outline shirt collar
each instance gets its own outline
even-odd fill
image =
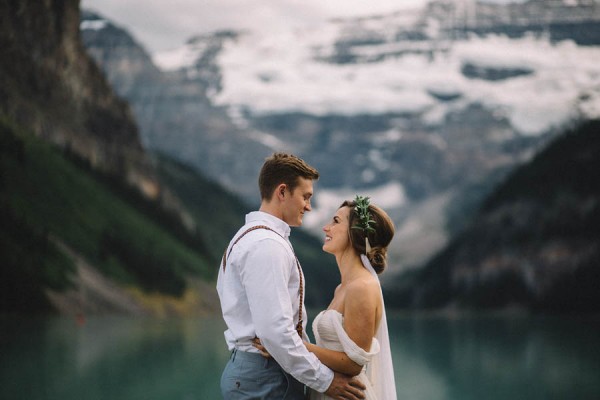
[[[289,237],[290,233],[290,227],[287,223],[280,219],[268,213],[260,211],[253,211],[246,215],[246,224],[260,222],[266,223],[269,227],[274,229],[278,233],[285,238]]]

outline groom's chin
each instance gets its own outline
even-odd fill
[[[296,221],[290,224],[288,224],[292,227],[301,227],[303,220],[301,215]]]

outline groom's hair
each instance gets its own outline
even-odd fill
[[[319,172],[313,167],[309,165],[303,160],[295,155],[283,153],[275,153],[266,159],[259,174],[259,189],[262,200],[271,200],[273,193],[277,186],[284,183],[292,193],[297,186],[299,177],[316,181],[319,177]]]

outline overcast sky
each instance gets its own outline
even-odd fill
[[[276,30],[279,25],[289,26],[315,23],[325,18],[370,15],[398,10],[407,7],[424,4],[427,0],[206,0],[81,0],[81,7],[97,11],[118,25],[125,28],[151,53],[177,48],[193,35],[225,28],[256,28]],[[488,0],[486,1],[505,2],[510,0]]]

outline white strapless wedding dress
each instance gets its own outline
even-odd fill
[[[318,314],[315,318],[312,326],[317,345],[332,350],[346,353],[349,357],[358,364],[364,366],[362,371],[357,377],[367,388],[365,392],[365,400],[378,400],[374,388],[367,375],[367,369],[369,366],[369,362],[373,356],[379,353],[380,349],[379,342],[374,338],[369,352],[367,352],[352,341],[346,333],[343,327],[343,315],[336,310],[325,310]],[[316,400],[327,399],[332,399],[322,393],[310,390],[310,399]]]

